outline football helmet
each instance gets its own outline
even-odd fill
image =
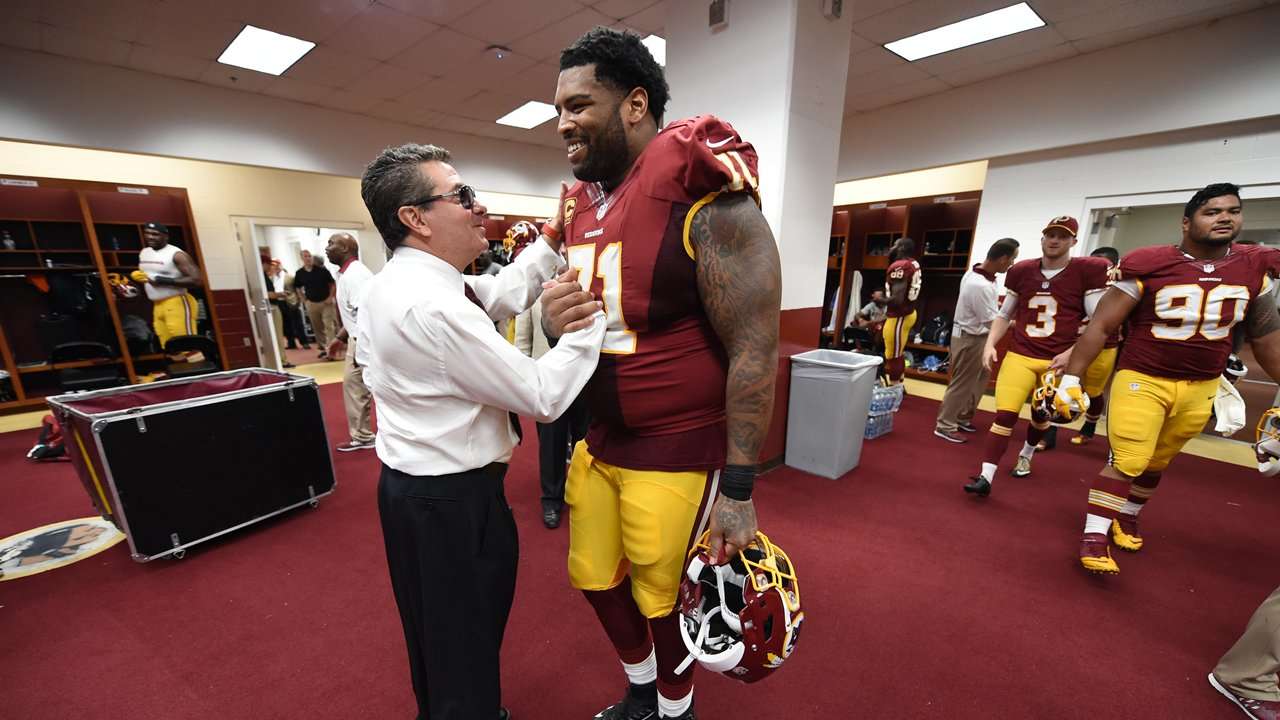
[[[540,231],[533,223],[526,221],[518,221],[507,230],[503,240],[503,248],[507,256],[514,259],[525,247],[533,242],[539,237]]]
[[[794,566],[784,551],[758,532],[754,541],[728,563],[714,566],[710,553],[709,533],[704,533],[689,553],[689,561],[681,584],[678,608],[681,615],[681,634],[689,653],[676,672],[682,672],[695,660],[705,668],[745,683],[753,683],[771,674],[793,653],[804,617],[800,604],[800,593]]]
[[[1273,407],[1266,411],[1260,418],[1256,427],[1256,442],[1254,447],[1257,458],[1259,472],[1268,477],[1272,477],[1280,473],[1280,408]]]
[[[139,293],[139,288],[131,283],[123,276],[117,273],[108,273],[108,280],[114,292],[121,298],[131,298],[138,297]]]
[[[1040,381],[1032,396],[1032,408],[1039,411],[1056,424],[1068,424],[1078,418],[1080,414],[1088,410],[1090,400],[1081,388],[1078,377],[1067,375],[1060,381],[1055,371],[1048,371],[1041,375]]]

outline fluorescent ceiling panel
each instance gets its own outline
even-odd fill
[[[1028,30],[1045,26],[1044,22],[1026,2],[1017,4],[902,39],[886,44],[885,48],[909,61],[913,61]]]
[[[665,39],[659,36],[651,34],[642,40],[642,44],[647,47],[657,63],[661,66],[665,66],[666,54],[666,43]]]
[[[217,60],[220,63],[278,76],[284,72],[314,47],[315,43],[252,26],[247,24]]]
[[[528,101],[523,105],[500,118],[495,122],[505,125],[526,129],[530,129],[537,126],[550,119],[556,117],[558,114],[553,105],[536,101]]]

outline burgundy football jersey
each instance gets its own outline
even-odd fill
[[[686,237],[694,213],[722,192],[757,192],[757,156],[752,146],[742,140],[729,124],[709,115],[671,122],[648,144],[619,186],[606,194],[598,183],[578,183],[565,195],[565,248],[569,265],[579,268],[580,278],[604,302],[608,325],[598,366],[585,391],[593,421],[586,440],[591,453],[605,462],[630,469],[677,471],[722,468],[726,453],[725,389],[728,364],[725,351],[704,312],[698,294],[693,246]]]
[[[1033,358],[1050,359],[1070,348],[1077,341],[1082,322],[1086,319],[1084,299],[1086,293],[1103,290],[1108,282],[1108,262],[1103,258],[1073,257],[1064,268],[1051,278],[1046,278],[1042,272],[1039,258],[1024,260],[1013,265],[1006,274],[1005,286],[1018,297],[1011,351]]]
[[[1245,317],[1250,302],[1262,292],[1269,271],[1273,271],[1274,254],[1258,246],[1234,246],[1228,255],[1216,260],[1197,260],[1170,245],[1139,248],[1122,258],[1119,282],[1122,289],[1140,292],[1139,304],[1129,316],[1130,328],[1117,367],[1168,379],[1191,380],[1213,379],[1223,372],[1232,349],[1232,328]]]
[[[886,313],[887,317],[905,317],[916,310],[917,301],[922,287],[922,275],[919,263],[913,258],[899,259],[888,266],[886,273],[885,295],[889,300]],[[905,302],[897,303],[893,301],[892,286],[901,282],[909,283]]]

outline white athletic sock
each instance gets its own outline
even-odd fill
[[[997,467],[996,464],[983,462],[982,465],[980,475],[990,483],[993,482],[993,478]]]
[[[1137,516],[1144,505],[1136,503],[1132,501],[1126,501],[1125,505],[1120,510],[1121,513],[1126,515]]]
[[[660,691],[658,697],[659,718],[677,718],[687,712],[692,705],[693,691],[692,688],[683,698],[676,700],[667,699]]]
[[[1084,532],[1087,534],[1093,533],[1106,535],[1109,532],[1112,521],[1108,518],[1090,513],[1086,515],[1086,520]]]
[[[622,662],[623,667],[630,683],[638,685],[655,682],[657,677],[657,668],[655,651],[651,650],[649,656],[644,660],[639,663],[633,664]]]
[[[1019,456],[1030,459],[1034,454],[1036,450],[1036,446],[1028,443],[1024,442],[1024,446],[1019,452]]]

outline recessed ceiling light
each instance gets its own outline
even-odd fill
[[[665,39],[659,36],[651,34],[642,40],[642,44],[647,47],[657,63],[661,66],[665,66],[666,52],[666,43]]]
[[[277,33],[247,24],[217,60],[220,63],[239,67],[279,76],[314,47],[316,43]]]
[[[913,61],[1005,36],[1044,26],[1044,22],[1026,2],[1017,4],[902,39],[884,45],[885,48],[909,61]]]
[[[556,117],[558,113],[552,105],[536,101],[529,101],[495,121],[500,124],[527,129],[535,127],[552,118]]]

